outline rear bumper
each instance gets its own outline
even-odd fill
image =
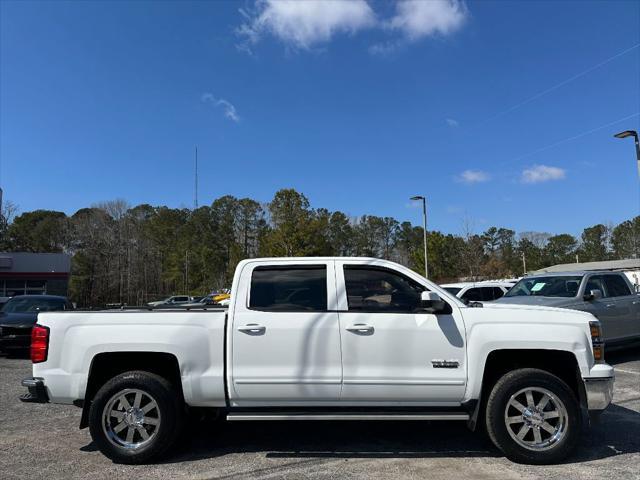
[[[19,397],[20,401],[28,403],[48,403],[49,399],[46,388],[44,382],[42,378],[26,378],[21,381],[22,386],[28,388],[28,392],[24,394]]]
[[[30,348],[31,340],[31,335],[8,335],[0,337],[0,350],[27,350]]]
[[[0,327],[0,350],[10,350],[17,349],[21,350],[30,348],[31,340],[31,327],[5,325]]]

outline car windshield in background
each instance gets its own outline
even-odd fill
[[[455,296],[456,295],[460,292],[461,288],[459,287],[443,287],[444,289],[445,290]]]
[[[8,313],[27,313],[34,312],[55,311],[64,310],[65,306],[65,302],[63,299],[31,298],[26,298],[14,297],[6,303],[2,309],[3,312]]]
[[[555,297],[576,297],[583,276],[549,276],[547,277],[535,277],[525,278],[521,280],[505,294],[505,297],[532,296]]]

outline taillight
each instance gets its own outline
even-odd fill
[[[49,327],[38,325],[37,324],[32,328],[31,337],[31,341],[30,356],[33,363],[39,363],[47,361],[49,338]]]

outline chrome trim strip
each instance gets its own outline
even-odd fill
[[[449,380],[445,381],[441,380],[380,380],[372,379],[370,380],[344,380],[343,384],[368,385],[418,385],[441,386],[462,385],[466,384],[464,380]]]
[[[258,385],[263,384],[328,384],[337,385],[341,384],[341,380],[325,379],[258,379],[249,378],[245,379],[234,380],[234,384],[254,384]]]
[[[336,420],[362,420],[366,421],[379,420],[397,421],[402,420],[412,421],[419,420],[465,421],[469,419],[469,414],[459,414],[455,413],[449,414],[357,414],[266,414],[259,414],[229,413],[226,418],[229,421],[254,421],[258,420],[275,421],[300,420],[308,421],[311,420],[325,420],[329,421]]]

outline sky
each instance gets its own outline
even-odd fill
[[[586,225],[622,221],[640,213],[640,185],[632,140],[612,138],[619,130],[640,129],[640,2],[628,1],[322,1],[110,2],[0,1],[0,187],[21,212],[37,209],[61,210],[68,214],[98,202],[120,198],[130,203],[190,207],[194,205],[194,149],[199,151],[199,204],[227,194],[268,202],[280,188],[294,188],[308,196],[312,205],[357,216],[370,214],[421,223],[421,209],[408,199],[415,194],[428,197],[429,228],[459,234],[465,223],[478,233],[493,225],[524,231],[579,234]]]

